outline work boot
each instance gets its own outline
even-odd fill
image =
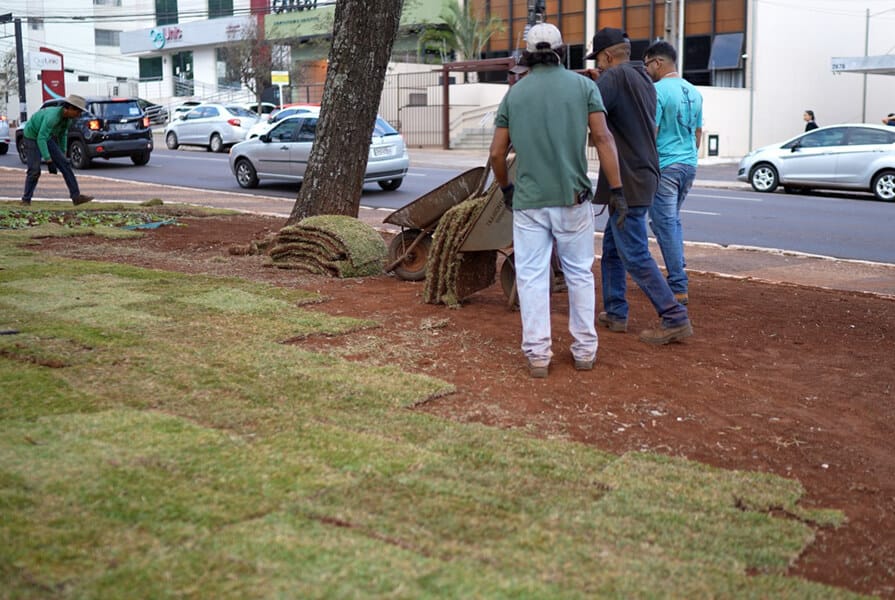
[[[620,320],[610,317],[607,312],[599,312],[597,319],[597,323],[602,326],[608,328],[610,331],[623,333],[627,331],[627,320]]]
[[[687,305],[688,303],[688,293],[684,292],[685,293],[675,293],[675,298],[677,302],[683,305]]]
[[[577,359],[574,360],[574,366],[575,370],[580,371],[591,371],[593,368],[595,362],[595,358],[587,360]]]
[[[672,327],[668,327],[661,325],[655,328],[643,330],[638,338],[644,342],[656,345],[664,345],[673,342],[677,342],[689,337],[693,334],[691,323],[689,319],[680,325]]]
[[[21,201],[21,205],[26,207],[30,207],[31,205],[31,200],[29,199],[22,199]]]
[[[546,378],[548,374],[548,364],[540,365],[536,365],[529,361],[528,364],[529,371],[532,378]]]
[[[72,201],[75,206],[90,202],[90,201],[94,200],[94,197],[88,195],[80,194],[72,198]]]

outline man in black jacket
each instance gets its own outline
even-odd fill
[[[626,298],[626,274],[630,273],[632,278],[648,297],[661,319],[659,326],[641,331],[640,340],[653,344],[665,344],[681,340],[692,335],[692,328],[686,307],[678,302],[649,251],[647,232],[647,214],[655,194],[659,178],[658,156],[655,142],[656,90],[642,62],[630,62],[630,42],[623,31],[613,28],[603,28],[594,36],[592,52],[585,58],[597,60],[597,70],[587,70],[588,76],[595,80],[604,100],[609,128],[615,139],[626,203],[620,206],[614,198],[602,169],[598,181],[595,203],[610,205],[610,214],[604,231],[601,266],[603,300],[605,311],[598,314],[597,323],[617,332],[627,331],[628,305]]]

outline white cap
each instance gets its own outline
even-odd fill
[[[549,44],[549,50],[555,50],[563,45],[561,34],[558,28],[551,24],[545,23],[540,23],[532,27],[529,31],[526,37],[527,46],[526,50],[531,53],[542,51],[549,51],[545,48],[540,50],[537,48],[538,44],[543,43]]]

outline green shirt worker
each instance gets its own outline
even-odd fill
[[[38,111],[25,123],[23,133],[23,144],[27,168],[22,203],[29,206],[41,174],[41,164],[47,164],[51,173],[58,170],[62,175],[73,203],[78,205],[91,201],[93,197],[82,194],[71,166],[66,157],[68,130],[72,119],[78,118],[86,109],[86,101],[82,96],[70,95],[64,99],[64,104],[45,108]]]

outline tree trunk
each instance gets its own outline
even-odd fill
[[[304,180],[287,224],[291,225],[309,216],[324,214],[355,216],[359,214],[360,201],[370,144],[383,86],[385,73],[400,20],[404,0],[338,0],[335,8],[333,37],[321,106],[321,113]]]

